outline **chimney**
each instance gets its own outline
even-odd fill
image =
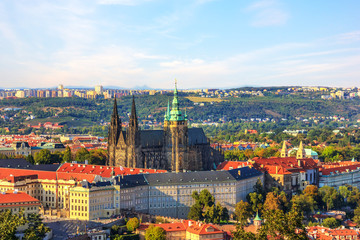
[[[302,163],[301,165],[301,160],[298,160],[298,166],[301,167]]]
[[[278,166],[276,166],[276,174],[278,174]]]

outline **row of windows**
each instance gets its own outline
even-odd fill
[[[71,208],[71,210],[80,211],[87,211],[87,206],[78,206],[74,205],[76,206],[72,205]]]

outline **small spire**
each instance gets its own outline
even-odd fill
[[[118,115],[117,106],[116,96],[115,98],[113,108],[113,114],[111,115]]]
[[[138,124],[136,111],[135,100],[134,96],[133,94],[132,105],[131,112],[129,122],[129,126],[132,125],[137,127]]]
[[[258,212],[258,210],[255,218],[254,221],[261,221],[263,220],[259,217]]]

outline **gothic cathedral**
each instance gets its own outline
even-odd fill
[[[107,165],[112,166],[118,166],[136,168],[149,168],[162,169],[179,172],[185,170],[208,170],[215,169],[218,164],[224,160],[222,153],[210,147],[210,143],[201,128],[188,128],[187,115],[182,113],[179,107],[178,96],[178,92],[175,84],[174,96],[171,109],[169,102],[164,119],[164,130],[139,130],[134,97],[133,98],[131,111],[128,128],[124,131],[121,124],[117,109],[117,103],[115,98],[113,112],[109,129],[108,142],[108,158]]]

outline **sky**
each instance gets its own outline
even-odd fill
[[[360,87],[360,0],[338,1],[334,0],[298,1],[266,0],[255,1],[245,0],[53,0],[2,0],[0,4],[0,88],[42,88],[55,87],[62,83],[65,87],[75,87],[79,86],[92,87],[96,85],[130,88],[145,86],[157,89],[172,89],[176,78],[180,89],[209,88],[229,88],[247,86],[309,86]]]

